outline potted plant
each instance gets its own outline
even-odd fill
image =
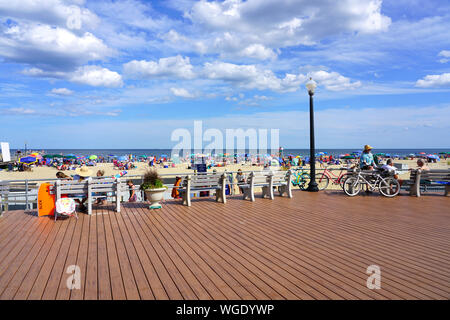
[[[150,203],[150,209],[157,209],[161,208],[160,201],[163,200],[164,192],[168,189],[164,185],[156,169],[150,169],[144,174],[143,178],[143,182],[140,188],[145,191],[146,198]]]

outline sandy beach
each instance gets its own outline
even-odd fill
[[[36,179],[55,179],[58,171],[56,168],[43,166],[44,167],[34,167],[31,172],[8,172],[4,170],[0,171],[0,180],[22,180],[27,179],[31,180]],[[255,166],[239,164],[230,164],[225,167],[215,167],[208,170],[209,173],[214,169],[221,173],[226,170],[230,172],[240,169],[244,171],[258,171],[264,168],[261,166]],[[193,170],[189,169],[187,163],[177,164],[176,167],[165,168],[157,167],[156,168],[160,174],[168,174],[172,175],[184,173],[193,173]],[[92,171],[94,175],[97,170],[105,170],[105,176],[110,176],[118,174],[120,171],[114,168],[112,163],[100,163],[93,167],[89,167]],[[142,175],[150,168],[147,163],[141,162],[136,162],[135,164],[137,168],[129,170],[127,176]],[[446,161],[442,160],[436,163],[430,163],[428,164],[431,169],[447,169],[450,167]],[[393,162],[407,164],[411,168],[416,168],[416,160],[396,160]],[[69,171],[62,171],[68,175],[75,175],[74,169]],[[340,165],[331,165],[327,168],[339,168],[345,166],[342,164]],[[408,173],[401,175],[401,178],[407,178]],[[317,170],[322,169],[318,163],[316,167]],[[305,166],[307,170],[310,166]]]

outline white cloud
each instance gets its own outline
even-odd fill
[[[187,91],[186,89],[182,88],[170,88],[171,92],[176,96],[186,98],[194,98],[195,96],[195,95]]]
[[[106,46],[102,41],[89,32],[85,32],[80,36],[64,28],[56,27],[51,27],[47,25],[38,25],[23,24],[11,26],[6,28],[0,27],[0,56],[4,57],[7,61],[29,64],[45,70],[66,70],[86,63],[89,61],[102,60],[112,55],[113,51]]]
[[[443,57],[443,58],[439,60],[442,63],[448,63],[446,62],[450,61],[450,50],[443,50],[437,55],[442,57]]]
[[[56,71],[47,71],[37,68],[27,69],[21,72],[26,75],[37,77],[62,79],[73,82],[92,86],[113,87],[119,87],[123,85],[122,76],[118,73],[102,67],[93,65],[88,65],[77,68],[75,71],[66,72]]]
[[[123,85],[122,77],[118,73],[99,66],[84,66],[77,69],[74,73],[69,76],[69,80],[73,82],[94,86],[113,87],[119,87]]]
[[[349,78],[343,76],[336,72],[329,72],[321,70],[308,73],[309,74],[294,74],[286,73],[284,78],[279,78],[270,70],[262,69],[255,65],[239,65],[217,61],[212,63],[205,63],[203,71],[205,77],[210,79],[226,81],[238,87],[246,89],[269,90],[280,92],[293,92],[298,90],[301,85],[305,83],[308,77],[312,77],[320,86],[324,86],[327,90],[334,91],[352,90],[361,86],[361,81],[352,82]]]
[[[226,81],[238,87],[247,89],[270,90],[284,92],[297,90],[298,85],[306,79],[304,75],[298,75],[286,74],[285,78],[280,79],[270,70],[261,69],[254,65],[239,65],[217,61],[212,63],[205,63],[203,70],[204,76],[210,79]]]
[[[230,32],[258,40],[254,42],[274,48],[302,44],[309,45],[325,37],[345,32],[373,33],[387,30],[391,22],[390,18],[381,14],[381,0],[346,0],[340,1],[320,0],[314,1],[300,0],[296,1],[286,0],[227,0],[222,2],[214,1],[210,2],[204,1],[196,2],[185,15],[195,24],[209,32]]]
[[[0,0],[0,16],[7,17],[16,20],[23,20],[47,24],[50,25],[63,27],[75,30],[86,29],[93,29],[99,22],[99,18],[89,10],[79,6],[84,4],[84,1],[71,0],[42,0],[38,1],[34,0],[22,0],[18,1]]]
[[[416,86],[419,87],[425,88],[444,87],[450,87],[450,73],[442,73],[444,74],[436,75],[428,75],[421,79],[416,82]]]
[[[190,63],[189,57],[184,58],[179,55],[172,57],[162,58],[157,62],[153,61],[139,60],[141,61],[134,60],[124,64],[124,73],[129,77],[143,79],[166,78],[192,79],[195,75],[193,71],[193,67]]]
[[[324,86],[327,90],[334,91],[352,90],[357,88],[361,86],[361,81],[351,82],[349,78],[343,76],[336,72],[319,71],[315,71],[310,73],[309,72],[309,76],[313,78],[318,84]]]
[[[73,91],[69,89],[65,88],[53,88],[51,91],[52,94],[60,95],[64,96],[68,96],[73,94]]]

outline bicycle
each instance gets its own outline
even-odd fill
[[[341,167],[338,175],[336,175],[325,166],[325,168],[322,174],[317,177],[316,178],[316,182],[319,190],[323,190],[327,188],[329,184],[330,180],[331,180],[333,185],[340,185],[342,189],[343,188],[345,180],[346,180],[350,173],[348,172],[349,168],[345,168]]]
[[[393,197],[397,195],[400,191],[400,184],[393,176],[388,173],[381,172],[377,170],[373,172],[365,172],[358,170],[355,175],[350,176],[346,179],[345,179],[343,188],[345,193],[349,196],[356,196],[360,191],[363,184],[367,185],[369,191],[374,191],[377,189],[383,196],[388,197]]]
[[[309,184],[310,179],[310,175],[302,167],[296,169],[292,169],[293,174],[293,178],[291,181],[293,186],[297,186],[302,190],[306,190]]]

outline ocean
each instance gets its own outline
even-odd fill
[[[47,154],[63,154],[61,155],[73,154],[79,156],[85,156],[94,155],[106,157],[113,155],[118,156],[127,155],[131,154],[137,156],[143,155],[160,157],[159,156],[165,155],[170,157],[171,153],[171,149],[43,149],[28,149],[28,153],[30,150],[37,151],[43,151]],[[387,153],[393,156],[394,155],[405,156],[409,154],[417,154],[424,151],[427,154],[437,154],[441,152],[446,152],[450,151],[450,148],[446,149],[439,148],[435,149],[425,148],[419,148],[417,149],[373,149],[372,153]],[[355,151],[361,151],[361,149],[322,149],[316,149],[316,153],[322,152],[336,156],[342,154],[351,153]],[[309,149],[283,149],[283,155],[305,156],[309,156]],[[13,156],[17,150],[15,149],[11,149],[11,155]],[[24,152],[23,148],[21,151]]]

